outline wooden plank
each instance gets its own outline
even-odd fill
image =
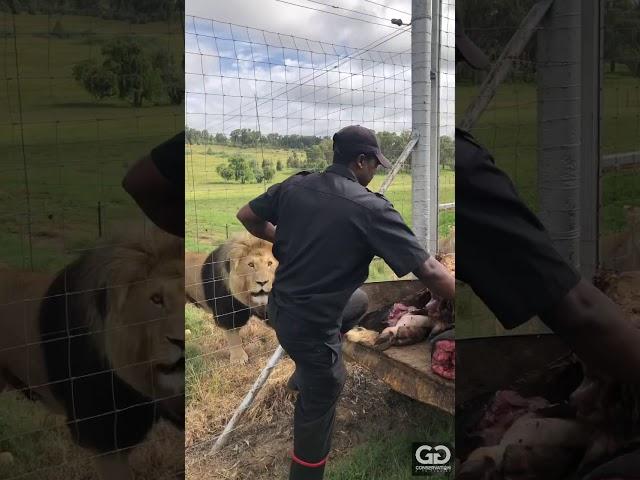
[[[449,414],[454,414],[455,382],[438,376],[432,372],[430,366],[431,350],[430,344],[426,341],[413,345],[400,347],[392,347],[384,351],[379,351],[372,347],[378,332],[361,328],[357,328],[348,332],[343,343],[343,352],[352,360],[368,369],[387,384],[394,390],[416,400],[433,406]]]
[[[532,37],[542,19],[553,3],[553,0],[543,0],[536,3],[531,9],[499,57],[481,86],[478,94],[465,112],[458,127],[469,132],[495,95],[497,90],[507,76],[515,58],[520,55]]]

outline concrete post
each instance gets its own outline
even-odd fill
[[[582,139],[581,104],[582,87],[581,50],[581,0],[563,0],[554,2],[542,23],[542,28],[538,34],[538,179],[539,217],[549,231],[555,246],[567,261],[580,268],[580,175]]]
[[[437,247],[437,218],[438,214],[437,181],[438,170],[437,159],[430,158],[431,146],[431,35],[432,22],[431,13],[431,0],[412,0],[412,127],[414,132],[419,134],[419,139],[415,147],[412,159],[412,188],[413,210],[412,214],[413,230],[428,251],[435,252]],[[433,186],[436,185],[435,196]]]

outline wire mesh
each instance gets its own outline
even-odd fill
[[[182,81],[179,59],[183,56],[182,29],[173,14],[128,11],[113,19],[109,10],[60,5],[55,8],[36,2],[20,2],[16,10],[0,10],[0,141],[3,157],[0,178],[0,366],[0,478],[97,478],[96,460],[120,453],[131,458],[130,465],[141,478],[174,478],[185,466],[174,445],[183,443],[183,433],[166,423],[159,424],[148,437],[129,445],[114,428],[119,419],[128,417],[134,408],[159,413],[162,403],[180,402],[183,394],[166,390],[158,381],[156,365],[165,360],[165,353],[153,349],[140,356],[117,355],[106,345],[116,339],[136,338],[139,344],[179,325],[182,332],[182,310],[170,316],[166,311],[156,311],[127,322],[124,313],[108,303],[109,321],[94,312],[97,299],[124,296],[126,308],[133,308],[132,299],[158,287],[157,265],[171,260],[177,265],[173,272],[162,277],[165,283],[182,287],[182,242],[176,240],[172,255],[153,253],[152,226],[121,186],[124,175],[138,159],[182,128],[182,99],[171,101],[167,74],[179,85]],[[143,93],[141,105],[130,90],[118,96],[114,82],[131,79],[141,72],[109,72],[104,62],[111,56],[112,65],[123,66],[122,58],[116,58],[116,46],[131,46],[130,59],[148,62],[156,91]],[[132,403],[124,402],[112,386],[121,384],[123,376],[145,393]],[[87,449],[94,434],[111,447]],[[149,260],[150,271],[144,271],[133,251]],[[95,385],[95,397],[81,390],[89,384]],[[173,58],[173,64],[162,72],[158,71]],[[130,259],[126,269],[120,262]],[[73,440],[81,432],[81,443]]]
[[[602,138],[600,213],[600,264],[603,268],[621,271],[636,270],[640,269],[640,68],[640,6],[635,2],[607,2],[604,14],[604,42],[602,62],[603,75],[601,132]]]
[[[565,224],[566,205],[549,186],[553,181],[560,190],[585,188],[577,168],[568,175],[562,171],[563,185],[549,176],[549,158],[553,149],[549,144],[551,122],[565,121],[578,113],[569,104],[578,97],[569,75],[552,78],[553,73],[579,62],[554,62],[549,43],[539,43],[545,27],[543,22],[536,26],[534,35],[520,54],[506,58],[514,62],[507,78],[498,88],[493,99],[473,128],[473,134],[494,157],[497,165],[509,175],[527,206],[537,213],[543,208],[554,225]],[[638,217],[636,207],[640,197],[637,187],[638,74],[634,70],[637,60],[638,7],[635,2],[603,2],[603,42],[602,55],[593,72],[601,71],[602,79],[600,96],[601,108],[598,119],[601,135],[599,220],[599,267],[620,270],[637,268],[637,242],[634,238]],[[528,1],[493,9],[488,2],[463,3],[461,7],[466,32],[495,62],[536,2]],[[474,320],[462,324],[457,334],[461,337],[489,336],[547,331],[541,323],[531,322],[508,332],[499,326],[488,309],[463,286],[458,290],[457,305],[461,314]],[[475,71],[464,65],[459,65],[456,78],[457,92],[457,113],[459,120],[478,92],[486,73]],[[570,141],[556,145],[555,150],[565,152],[571,148]],[[580,34],[585,26],[573,25],[574,33]],[[562,238],[574,237],[580,232],[573,230]],[[559,158],[553,157],[556,167],[562,163]],[[542,178],[540,169],[544,163],[546,169]]]
[[[358,123],[375,131],[384,154],[394,163],[411,137],[411,70],[410,27],[392,27],[374,40],[357,47],[357,30],[352,45],[338,45],[326,39],[312,39],[187,14],[185,40],[186,118],[186,228],[187,272],[200,272],[210,253],[245,230],[235,217],[241,207],[271,186],[301,170],[322,171],[332,162],[332,135],[342,127]],[[278,345],[274,332],[254,318],[246,324],[233,324],[233,330],[241,337],[248,364],[229,367],[232,351],[228,334],[211,322],[210,309],[186,308],[187,342],[187,471],[215,467],[206,455],[265,362]],[[441,10],[442,43],[439,64],[432,69],[440,72],[440,101],[434,133],[441,141],[439,189],[443,206],[439,232],[449,251],[453,250],[454,196],[453,150],[454,110],[454,3],[445,2]],[[292,373],[292,363],[281,362],[257,402],[261,406],[247,413],[257,419],[251,426],[237,424],[232,441],[218,455],[233,456],[250,430],[253,439],[269,436],[270,426],[263,417],[276,414],[270,406],[275,397],[282,403],[282,381]],[[385,195],[410,226],[412,215],[411,186],[411,161],[409,157]],[[368,282],[397,279],[382,259],[375,259],[370,266]],[[374,178],[368,189],[378,191],[386,176],[382,172]],[[197,296],[198,276],[192,283]],[[215,307],[216,297],[206,299]],[[211,262],[221,268],[223,261]]]

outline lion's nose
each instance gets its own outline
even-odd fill
[[[184,339],[173,338],[168,336],[166,336],[166,339],[172,344],[178,347],[182,350],[186,349],[185,348],[185,343]]]
[[[257,281],[255,282],[261,286],[263,286],[267,284],[268,282],[268,280],[264,280],[266,281]]]

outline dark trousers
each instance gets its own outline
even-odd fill
[[[323,478],[325,460],[330,450],[336,407],[346,379],[346,369],[343,361],[341,335],[337,333],[331,337],[317,338],[294,338],[287,334],[287,325],[296,320],[288,317],[276,307],[270,306],[269,310],[270,322],[273,316],[273,323],[281,345],[295,363],[294,381],[298,391],[294,414],[294,442],[290,476],[290,480],[319,480]],[[342,315],[342,333],[354,327],[367,310],[368,298],[364,292],[357,290],[352,296]]]

